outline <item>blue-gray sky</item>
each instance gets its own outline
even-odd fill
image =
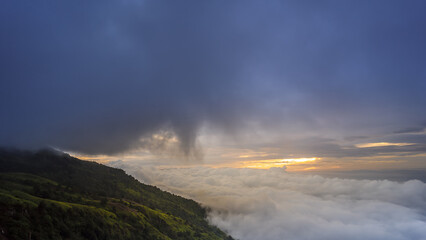
[[[211,146],[200,146],[200,138],[231,139],[233,144],[216,144],[220,151],[227,152],[243,149],[259,153],[272,149],[264,158],[308,157],[337,158],[374,157],[388,155],[396,157],[416,156],[417,161],[424,162],[426,151],[426,3],[421,1],[173,1],[111,0],[105,1],[4,1],[0,10],[0,145],[27,148],[52,146],[68,151],[90,154],[110,154],[125,153],[134,149],[162,150],[166,141],[177,142],[183,155],[201,157],[198,151]],[[365,147],[362,143],[393,143]]]

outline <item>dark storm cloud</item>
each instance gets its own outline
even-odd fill
[[[99,2],[75,1],[11,1],[3,4],[0,10],[0,115],[0,144],[24,147],[56,146],[63,149],[88,153],[117,153],[141,145],[140,138],[160,132],[169,131],[177,136],[182,151],[189,156],[196,145],[198,130],[204,124],[231,133],[246,128],[247,122],[259,122],[261,126],[280,130],[285,124],[300,123],[313,129],[334,129],[344,136],[365,135],[365,131],[389,131],[418,123],[425,120],[426,87],[425,8],[423,1],[394,1],[318,2],[304,3],[273,1],[264,2],[246,1],[106,1]]]

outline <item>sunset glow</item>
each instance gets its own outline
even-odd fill
[[[397,146],[399,147],[403,146],[407,146],[414,145],[413,143],[400,143],[382,142],[377,142],[375,143],[366,143],[356,144],[355,146],[358,148],[362,148],[379,147]]]
[[[320,158],[313,157],[311,158],[302,158],[282,159],[278,159],[260,160],[246,161],[238,162],[237,165],[238,167],[247,168],[268,169],[274,167],[283,167],[289,165],[295,165],[309,162],[313,162],[320,159]]]

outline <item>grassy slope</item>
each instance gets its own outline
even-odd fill
[[[122,170],[109,167],[93,162],[82,161],[65,154],[46,150],[36,152],[0,150],[0,239],[29,239],[30,234],[32,239],[233,239],[215,227],[208,225],[205,219],[206,211],[196,202],[162,191],[155,187],[143,184],[127,174]]]

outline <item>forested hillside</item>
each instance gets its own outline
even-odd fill
[[[209,225],[206,220],[206,210],[194,201],[183,198],[161,190],[153,186],[142,184],[122,170],[109,167],[93,162],[83,161],[62,153],[49,150],[42,150],[36,152],[0,149],[0,240],[7,239],[146,239],[232,239],[216,227]]]

